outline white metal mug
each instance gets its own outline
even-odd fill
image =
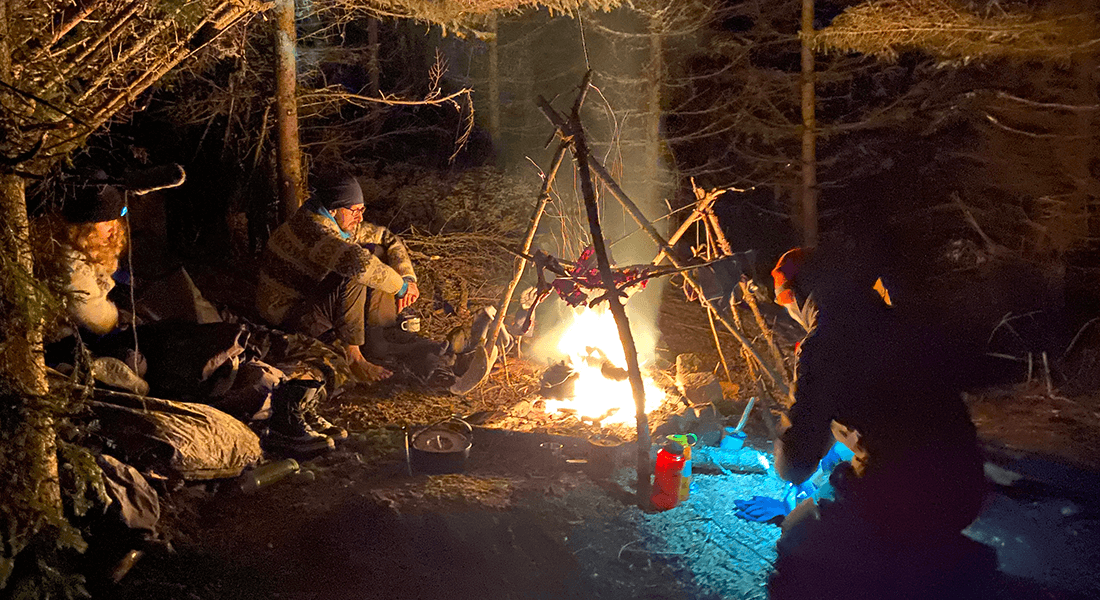
[[[410,317],[401,321],[400,328],[404,331],[412,333],[416,333],[420,331],[421,327],[420,317]]]

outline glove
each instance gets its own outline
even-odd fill
[[[827,475],[841,462],[849,461],[853,456],[852,451],[839,442],[836,442],[822,459],[820,463],[820,470]]]
[[[785,501],[762,496],[755,496],[747,500],[735,500],[735,516],[750,521],[780,524],[790,511]]]

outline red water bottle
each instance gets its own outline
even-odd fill
[[[659,510],[667,510],[679,505],[682,471],[685,463],[684,450],[681,444],[674,442],[670,442],[657,453],[654,482],[651,499],[652,505]]]

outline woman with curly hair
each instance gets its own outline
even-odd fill
[[[83,188],[77,196],[65,204],[59,214],[44,216],[39,226],[40,273],[56,283],[63,295],[68,322],[57,331],[57,340],[47,346],[47,364],[58,365],[65,363],[73,364],[77,346],[82,342],[94,355],[92,370],[97,379],[116,387],[143,394],[147,392],[148,386],[140,377],[144,371],[144,360],[133,348],[128,348],[119,329],[121,312],[108,295],[115,287],[113,276],[118,269],[121,255],[126,250],[128,238],[124,219],[126,204],[122,193],[113,186],[93,183]]]
[[[119,325],[119,310],[107,296],[115,286],[113,275],[118,270],[121,254],[126,250],[125,203],[122,195],[114,186],[98,185],[65,204],[60,214],[45,216],[44,231],[48,236],[55,270],[53,274],[64,293],[68,315],[75,326],[99,336],[109,333]]]

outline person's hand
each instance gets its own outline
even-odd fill
[[[129,348],[126,352],[123,362],[136,374],[140,377],[144,377],[147,370],[147,362],[144,356],[139,352]]]
[[[760,496],[755,496],[747,500],[735,500],[735,516],[751,521],[760,522],[781,522],[790,511],[787,503],[783,500]]]
[[[792,484],[793,489],[789,491],[793,494],[793,499],[794,505],[809,497],[812,497],[818,488],[812,481],[813,477],[811,475],[811,478],[800,484]]]
[[[820,467],[821,471],[827,475],[840,463],[850,460],[852,452],[837,441],[825,455],[821,461]]]
[[[397,299],[397,310],[399,312],[412,305],[419,297],[420,293],[416,281],[408,281],[408,286],[405,294],[401,298]]]

